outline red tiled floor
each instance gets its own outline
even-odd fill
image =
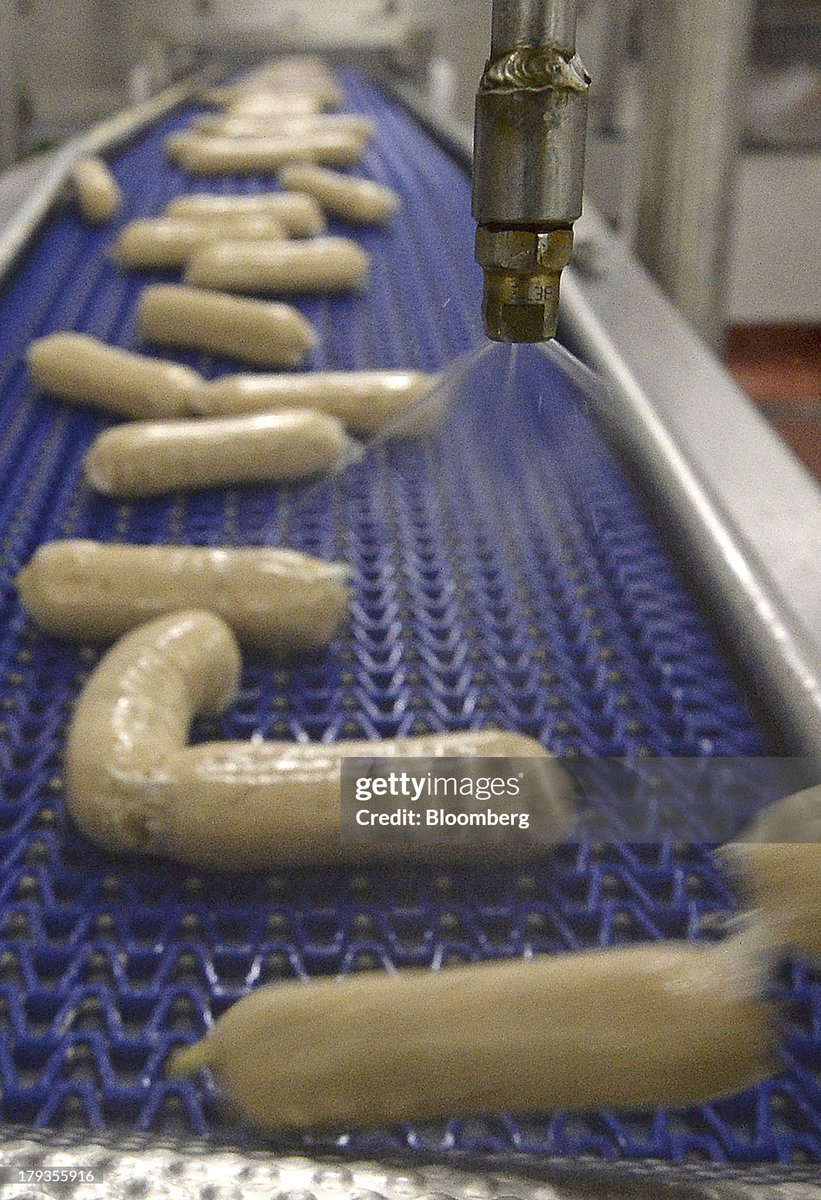
[[[771,420],[774,427],[807,467],[821,480],[821,421],[798,418],[794,419],[777,417]]]
[[[752,399],[760,403],[777,404],[803,402],[821,402],[821,326],[755,326],[735,326],[729,330],[726,343],[725,361],[727,368]]]
[[[725,357],[726,367],[737,382],[761,408],[778,432],[810,470],[821,480],[821,326],[775,326],[757,325],[732,327],[728,332]]]

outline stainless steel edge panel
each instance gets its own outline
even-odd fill
[[[564,272],[562,318],[567,341],[607,380],[611,394],[595,414],[654,503],[685,574],[715,616],[723,634],[758,703],[773,717],[783,751],[815,754],[821,744],[821,490],[622,243],[587,204],[577,227],[577,265]],[[439,119],[415,89],[388,81],[397,95],[454,156],[468,166],[471,160],[471,130]]]
[[[564,295],[569,329],[582,354],[608,379],[613,397],[597,413],[646,487],[659,500],[659,518],[674,538],[690,579],[717,615],[732,652],[748,674],[760,702],[773,712],[791,751],[815,752],[821,742],[821,492],[812,478],[625,249],[589,210],[580,228],[591,273],[570,272]]]
[[[607,1164],[593,1159],[569,1164],[550,1160],[529,1169],[514,1162],[367,1161],[282,1155],[275,1148],[243,1150],[202,1142],[150,1141],[142,1135],[118,1140],[101,1135],[77,1137],[22,1130],[0,1142],[0,1200],[125,1200],[132,1196],[156,1200],[344,1200],[586,1200],[821,1200],[821,1184],[816,1167],[756,1166],[732,1168],[648,1163]],[[74,1172],[86,1178],[54,1182],[42,1177],[47,1172]],[[30,1171],[34,1178],[25,1186]]]

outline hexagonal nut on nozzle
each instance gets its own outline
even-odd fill
[[[573,228],[560,228],[542,232],[525,229],[501,229],[479,226],[476,233],[475,259],[483,268],[523,274],[535,274],[559,272],[570,263],[573,241]]]

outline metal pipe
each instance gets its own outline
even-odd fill
[[[545,46],[552,45],[563,48],[572,54],[575,47],[577,12],[576,0],[496,0],[493,6],[491,42],[491,56],[495,58],[519,46]]]
[[[477,222],[476,257],[484,271],[483,321],[489,338],[510,342],[537,342],[554,337],[557,327],[560,274],[571,258],[573,221],[581,214],[584,155],[589,79],[575,52],[576,0],[494,0],[491,53],[476,95],[473,191],[473,214]]]

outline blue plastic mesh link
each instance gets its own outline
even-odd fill
[[[6,1121],[244,1135],[204,1087],[163,1081],[162,1064],[172,1046],[193,1037],[251,987],[280,980],[565,950],[651,938],[707,936],[735,902],[706,853],[663,848],[567,847],[524,870],[292,872],[229,879],[100,854],[74,831],[64,812],[60,759],[71,706],[99,651],[52,641],[36,631],[16,605],[13,576],[39,543],[62,535],[153,542],[286,544],[352,563],[355,592],[350,625],[327,656],[291,665],[248,659],[237,705],[198,736],[321,738],[498,724],[533,734],[558,753],[756,754],[764,745],[717,648],[618,466],[582,413],[571,385],[544,359],[543,397],[557,419],[573,410],[572,435],[585,450],[570,472],[554,444],[517,479],[515,462],[489,492],[474,487],[475,463],[410,446],[376,454],[332,489],[301,500],[257,488],[123,505],[96,497],[81,484],[81,456],[106,419],[34,395],[22,361],[28,340],[56,329],[77,329],[133,347],[133,311],[144,278],[117,272],[104,257],[113,231],[89,231],[67,209],[51,219],[1,299],[2,419],[0,430],[3,622],[0,646],[0,995],[2,1112]],[[347,77],[351,107],[377,116],[380,130],[363,172],[400,190],[405,209],[389,230],[357,234],[374,258],[373,282],[364,297],[301,303],[322,334],[312,367],[440,367],[480,342],[467,179],[407,116],[361,77]],[[302,1143],[364,1150],[420,1149],[746,1160],[820,1157],[821,986],[806,965],[786,967],[777,990],[790,1001],[785,1075],[735,1100],[681,1114],[501,1117]],[[123,151],[114,168],[127,196],[124,219],[155,213],[181,189],[249,191],[272,186],[267,180],[192,181],[163,160],[162,137],[191,118],[179,113]],[[557,503],[549,509],[533,472],[551,471]],[[514,545],[506,534],[505,503],[517,508]]]

